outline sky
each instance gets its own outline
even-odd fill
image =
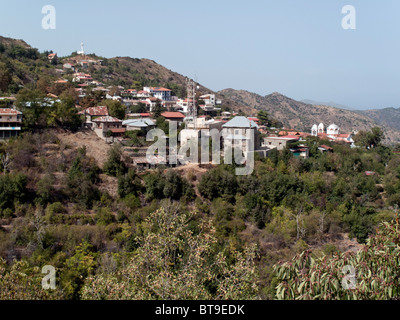
[[[215,91],[227,88],[242,89],[263,95],[278,92],[297,100],[310,99],[322,102],[333,102],[359,109],[400,107],[400,0],[249,0],[245,1],[227,0],[153,0],[139,1],[115,0],[111,1],[99,0],[19,0],[7,1],[1,0],[0,35],[23,40],[40,51],[52,50],[62,56],[80,50],[81,41],[85,42],[85,52],[92,53],[108,58],[119,56],[151,59],[169,69],[194,79],[203,85]],[[53,5],[56,11],[56,29],[43,29],[42,20],[45,16],[41,8],[46,5]],[[352,5],[355,9],[356,29],[343,29],[342,20],[346,15],[341,12],[344,5]]]

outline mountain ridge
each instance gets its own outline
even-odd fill
[[[378,123],[366,114],[361,113],[350,110],[340,109],[329,106],[308,104],[293,99],[276,92],[264,96],[245,90],[237,90],[229,88],[218,91],[220,94],[239,103],[255,109],[267,111],[271,116],[280,121],[288,128],[307,132],[311,131],[312,125],[322,123],[326,125],[333,123],[337,124],[341,128],[341,132],[347,132],[365,130],[369,130],[375,126],[381,126],[386,136],[385,143],[396,143],[400,142],[400,130],[387,125],[383,125]]]

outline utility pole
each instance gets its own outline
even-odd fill
[[[196,129],[197,123],[197,110],[195,102],[196,92],[196,86],[193,80],[191,79],[187,79],[187,118],[191,117],[193,121],[194,129]]]

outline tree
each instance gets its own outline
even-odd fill
[[[126,174],[122,175],[118,178],[118,193],[121,198],[124,198],[129,195],[133,195],[136,196],[142,189],[141,180],[137,177],[136,173],[136,169],[130,168]]]
[[[165,300],[202,299],[206,300],[213,299],[258,299],[257,268],[254,262],[256,255],[256,250],[255,246],[247,247],[242,253],[232,249],[231,256],[233,263],[228,263],[226,256],[214,248],[217,241],[211,219],[200,220],[196,231],[192,231],[189,227],[189,223],[194,217],[192,213],[186,214],[175,209],[167,210],[162,208],[149,215],[145,222],[145,232],[143,236],[137,238],[138,247],[132,258],[121,270],[109,273],[99,273],[88,278],[82,290],[82,299],[160,299]]]
[[[157,101],[156,106],[154,106],[152,110],[153,116],[154,118],[158,119],[161,115],[162,112],[166,111],[166,108],[162,107],[162,105],[158,102]]]
[[[24,119],[23,123],[24,129],[32,129],[38,126],[43,126],[47,125],[47,119],[50,109],[50,108],[45,105],[45,96],[42,91],[36,90],[31,90],[27,88],[22,88],[19,92],[17,96],[16,104],[17,108],[23,112]]]
[[[126,172],[126,166],[123,160],[122,159],[122,151],[120,146],[118,145],[114,145],[108,152],[108,157],[103,167],[103,171],[108,175],[117,177]]]
[[[6,92],[8,89],[8,88],[12,81],[12,77],[10,72],[5,63],[1,62],[0,63],[0,91]]]
[[[73,256],[67,259],[64,264],[61,273],[61,280],[64,292],[69,299],[78,299],[80,296],[80,292],[86,278],[93,273],[97,264],[96,259],[96,255],[93,251],[92,247],[87,241],[83,241],[82,243],[75,248]]]
[[[147,111],[146,105],[143,103],[140,102],[136,105],[134,105],[130,107],[130,112],[133,113],[146,113]]]
[[[115,117],[122,120],[123,119],[125,119],[126,110],[126,106],[120,102],[115,100],[105,100],[104,103],[108,108],[109,115],[113,117]]]
[[[354,138],[355,144],[361,147],[363,147],[367,149],[375,148],[380,145],[381,141],[385,138],[384,134],[381,128],[377,127],[373,127],[370,132],[364,131],[360,131]]]
[[[78,114],[78,112],[75,106],[75,101],[73,96],[66,92],[60,95],[60,102],[55,102],[55,111],[53,114],[53,119],[49,121],[54,122],[60,126],[68,128],[72,130],[77,130],[81,126],[82,122],[81,118]]]
[[[230,171],[226,170],[222,167],[220,167],[211,170],[203,175],[198,186],[198,190],[202,196],[211,200],[220,197],[224,196],[228,199],[233,199],[236,194],[237,188],[237,183],[236,176]]]
[[[40,268],[36,266],[31,266],[26,260],[15,261],[11,267],[7,266],[6,261],[0,258],[0,300],[43,300],[64,299],[63,293],[58,287],[54,290],[47,290],[42,287],[42,280],[44,276]]]
[[[269,115],[266,111],[262,110],[260,110],[257,115],[257,117],[260,121],[260,124],[263,125],[268,125],[269,123]]]

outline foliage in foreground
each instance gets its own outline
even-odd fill
[[[15,261],[12,267],[8,268],[5,260],[0,258],[0,300],[39,300],[60,299],[64,298],[60,290],[46,290],[41,288],[41,282],[44,275],[38,267],[32,267],[25,261]]]
[[[255,247],[247,247],[242,254],[233,249],[230,258],[234,260],[234,264],[228,264],[226,256],[221,252],[215,252],[215,246],[217,239],[210,219],[204,219],[194,232],[188,227],[192,215],[179,214],[175,211],[167,213],[165,209],[160,209],[150,215],[146,220],[147,227],[149,232],[136,240],[140,246],[131,260],[123,269],[112,273],[103,273],[89,277],[82,291],[82,299],[172,299],[176,300],[191,299],[258,299],[257,268],[254,262],[256,253]]]
[[[331,257],[326,256],[316,259],[309,250],[294,257],[292,261],[274,266],[274,272],[277,279],[276,296],[279,299],[315,300],[319,299],[358,300],[362,299],[375,300],[399,299],[400,293],[400,234],[398,218],[392,223],[385,222],[380,225],[375,235],[369,238],[366,245],[356,253],[345,253],[335,254]],[[355,272],[355,276],[351,282],[351,274],[344,272],[344,266],[351,266]]]

